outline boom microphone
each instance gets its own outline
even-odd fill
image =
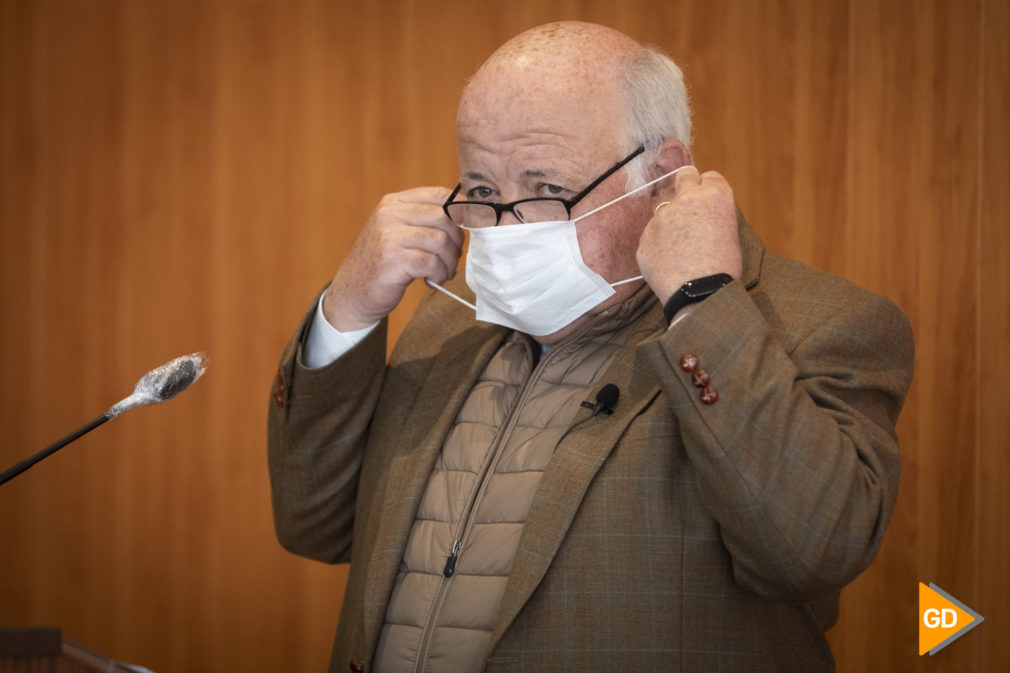
[[[206,371],[207,355],[199,352],[177,358],[145,374],[137,383],[132,394],[115,404],[106,412],[33,456],[21,462],[0,474],[0,486],[28,469],[38,462],[102,424],[137,406],[165,402],[184,390],[197,380]]]

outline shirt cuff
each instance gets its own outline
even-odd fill
[[[676,324],[682,320],[693,311],[697,304],[691,304],[686,306],[679,311],[678,312],[668,326],[667,331],[673,328]]]
[[[328,365],[362,341],[379,323],[377,322],[372,325],[362,329],[348,332],[339,331],[327,321],[323,313],[323,301],[326,294],[324,290],[318,302],[316,313],[305,342],[302,355],[304,364],[310,368],[318,368]]]

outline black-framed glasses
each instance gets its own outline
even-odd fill
[[[605,180],[644,151],[646,146],[641,145],[625,158],[620,161],[597,178],[581,191],[570,199],[543,197],[524,199],[502,204],[476,201],[454,201],[461,188],[461,184],[457,185],[443,206],[444,213],[458,226],[472,228],[497,226],[503,213],[510,212],[522,223],[529,223],[566,220],[570,219],[572,208]]]

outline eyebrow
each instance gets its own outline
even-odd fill
[[[478,172],[468,172],[463,174],[464,178],[475,181],[480,181],[491,182],[490,178],[483,174]],[[524,178],[540,178],[547,177],[548,173],[542,170],[526,170],[520,175]],[[568,176],[561,174],[558,176],[566,179]]]

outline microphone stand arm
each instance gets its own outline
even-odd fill
[[[0,474],[0,486],[22,473],[40,461],[114,417],[110,412],[106,412],[34,455],[22,461]]]

